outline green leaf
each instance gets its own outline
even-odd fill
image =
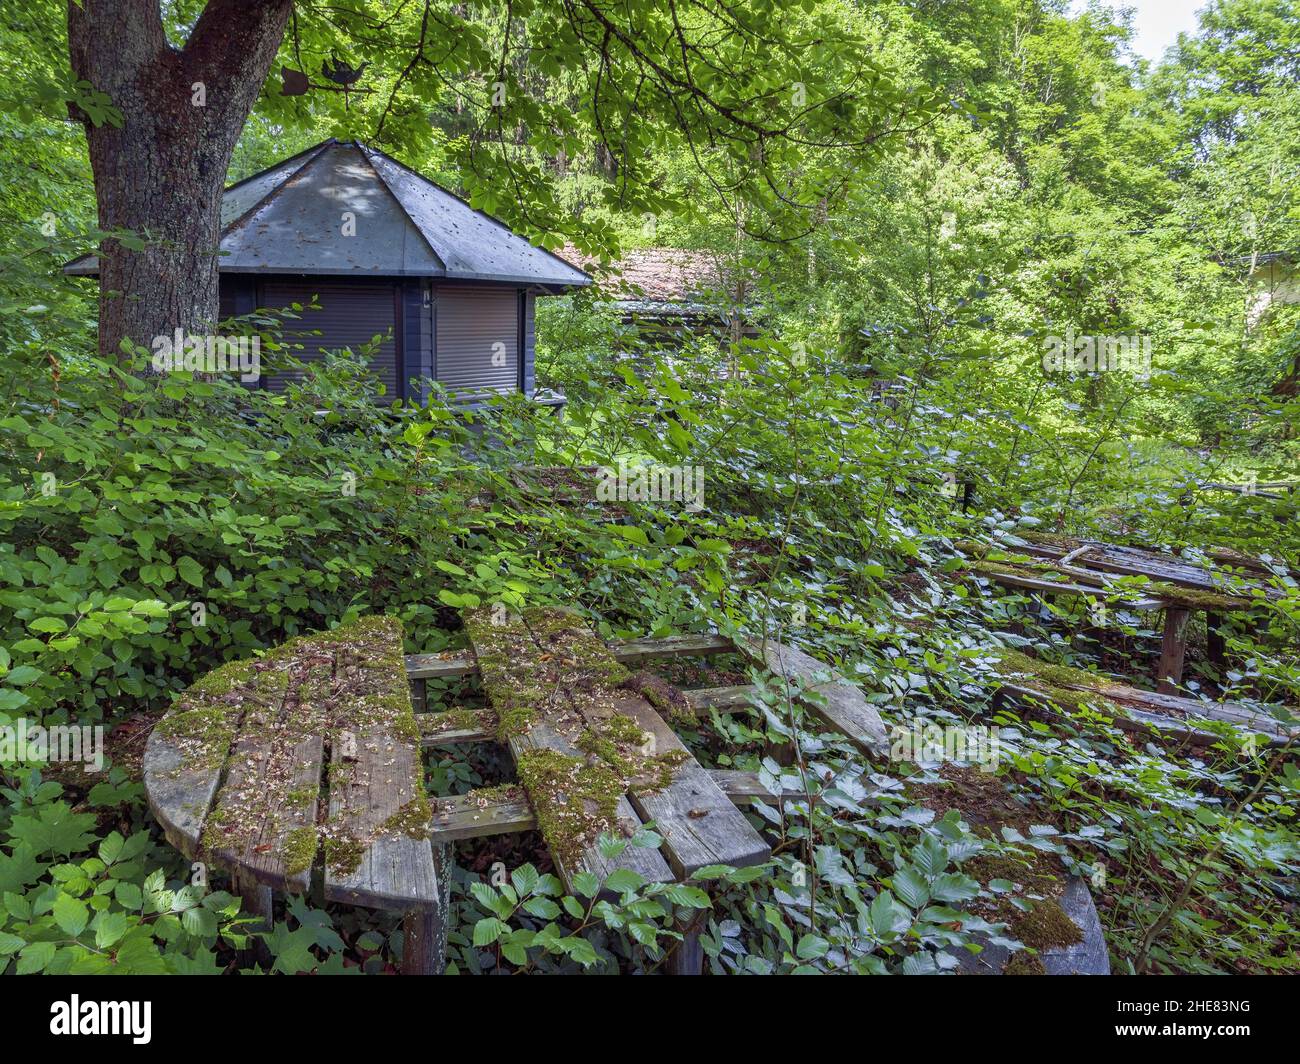
[[[86,848],[93,838],[88,830],[94,826],[96,819],[94,814],[75,814],[66,802],[60,801],[40,806],[35,815],[14,816],[8,832],[11,839],[29,844],[36,855],[48,854],[67,855]]]
[[[575,875],[572,880],[573,889],[581,896],[589,899],[594,898],[599,891],[601,885],[598,878],[594,873],[584,871]]]
[[[89,918],[89,910],[84,902],[67,894],[60,893],[53,904],[53,914],[56,922],[61,929],[71,937],[75,938],[84,930]]]
[[[143,893],[138,885],[124,881],[116,883],[115,892],[115,897],[118,903],[125,909],[133,911],[139,910],[143,903]]]
[[[12,669],[4,679],[9,684],[16,687],[28,686],[45,674],[42,670],[29,665],[21,665]]]
[[[192,557],[184,555],[176,563],[177,572],[184,581],[194,587],[202,587],[204,580],[204,571],[201,565]]]
[[[438,595],[440,601],[456,609],[479,607],[481,600],[477,595],[471,593],[459,594],[444,588],[439,590]]]
[[[519,896],[524,897],[531,894],[540,881],[540,876],[534,865],[526,864],[511,872],[511,880]]]
[[[495,917],[486,917],[479,920],[475,925],[473,932],[472,942],[475,947],[482,947],[494,943],[504,934],[508,931],[507,925]]]
[[[185,910],[180,918],[184,928],[188,933],[196,937],[203,938],[214,936],[218,932],[218,927],[216,915],[208,909],[199,906]]]
[[[649,546],[649,540],[645,531],[638,526],[630,525],[617,525],[613,527],[613,531],[624,538],[636,544],[643,546]]]
[[[99,849],[99,857],[106,865],[110,865],[116,861],[123,848],[124,838],[117,832],[113,830],[101,843]]]
[[[20,953],[16,968],[16,974],[20,975],[31,974],[41,971],[54,959],[57,948],[53,942],[36,942],[28,945]]]
[[[32,910],[30,902],[23,896],[7,890],[3,895],[5,909],[13,916],[22,921],[30,921]]]
[[[109,948],[119,941],[131,925],[130,919],[124,912],[102,912],[95,917],[94,924],[96,946],[101,949]]]
[[[829,944],[827,940],[815,934],[806,934],[800,938],[796,950],[796,955],[803,960],[811,960],[823,957],[829,951]]]
[[[605,885],[608,890],[621,894],[636,891],[646,883],[645,877],[629,869],[618,869],[607,877]]]
[[[560,915],[560,907],[554,900],[544,897],[533,897],[524,902],[522,907],[525,912],[540,919],[552,920]]]
[[[35,851],[30,844],[23,842],[11,848],[11,853],[7,854],[0,849],[0,891],[10,892],[18,890],[36,882],[47,866],[35,859]]]

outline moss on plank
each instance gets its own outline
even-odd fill
[[[559,861],[576,865],[584,849],[615,826],[618,802],[625,790],[625,783],[618,773],[604,763],[590,764],[552,750],[541,749],[522,752],[517,761],[517,774],[530,799],[541,833],[551,851]]]
[[[940,815],[955,808],[970,825],[973,832],[998,847],[972,857],[963,864],[963,870],[986,887],[993,880],[1005,880],[1015,886],[1004,892],[992,892],[971,907],[990,920],[1007,924],[1010,935],[1037,952],[1082,942],[1082,932],[1060,905],[1067,884],[1059,855],[1027,846],[1009,847],[1001,841],[1000,829],[1006,826],[1027,837],[1034,822],[1030,809],[1016,801],[998,778],[969,768],[945,765],[941,771],[946,783],[916,786],[910,789],[920,802]]]
[[[444,712],[417,715],[417,720],[422,736],[435,736],[454,731],[477,731],[495,735],[499,726],[497,715],[490,709],[474,709],[458,707]]]
[[[1172,605],[1193,610],[1224,611],[1239,610],[1252,604],[1249,598],[1210,590],[1191,588],[1163,581],[1152,581],[1142,586],[1142,590]]]
[[[688,700],[680,690],[652,672],[642,670],[631,674],[619,684],[623,688],[638,693],[671,722],[695,724],[697,717]]]
[[[1022,950],[1013,955],[1004,965],[1003,974],[1008,975],[1046,975],[1047,971],[1039,956],[1028,950]]]
[[[379,835],[400,834],[417,840],[428,837],[432,816],[432,811],[427,797],[422,791],[409,800],[395,813],[384,821],[379,831]]]
[[[308,871],[314,862],[318,847],[317,831],[314,827],[307,826],[294,829],[286,835],[281,853],[286,875],[292,877]]]
[[[350,876],[357,870],[368,847],[368,843],[364,843],[352,835],[341,833],[332,835],[326,834],[324,848],[326,865],[329,871],[337,876],[344,877]]]

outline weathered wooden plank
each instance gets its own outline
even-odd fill
[[[464,839],[533,830],[537,827],[535,814],[522,787],[516,786],[498,787],[461,796],[432,799],[433,811],[430,833],[436,843],[448,843]]]
[[[772,639],[761,640],[746,636],[736,636],[736,647],[749,658],[804,689],[813,691],[825,698],[825,705],[819,705],[811,700],[804,700],[807,707],[833,728],[866,750],[878,750],[886,745],[886,729],[876,709],[866,700],[861,691],[836,670],[799,650],[782,644]],[[808,682],[829,673],[830,681]]]
[[[689,634],[662,638],[642,638],[613,643],[610,648],[615,658],[622,664],[639,664],[648,660],[688,656],[705,656],[734,652],[736,648],[728,637],[714,634]]]
[[[657,638],[639,638],[610,644],[610,649],[616,659],[625,664],[638,664],[648,660],[686,656],[706,656],[735,651],[731,641],[723,636],[706,634]],[[408,677],[413,680],[460,677],[478,671],[472,653],[450,651],[437,654],[414,654],[405,656]]]
[[[1119,712],[1113,718],[1114,725],[1124,731],[1145,735],[1153,731],[1173,740],[1189,741],[1198,746],[1205,746],[1217,741],[1218,737],[1212,733],[1196,729],[1175,718],[1112,703]],[[1005,684],[998,689],[996,698],[1024,705],[1042,706],[1053,700],[1051,693],[1028,686],[1013,684]],[[1096,699],[1099,708],[1104,709],[1107,700],[1098,695]]]
[[[718,864],[745,867],[768,860],[771,848],[679,740],[673,731],[643,698],[630,696],[614,703],[613,712],[627,715],[654,740],[650,749],[656,754],[672,753],[682,758],[681,763],[673,767],[671,782],[656,789],[633,788],[627,797],[645,822],[653,822],[664,839],[663,850],[677,878],[688,879],[701,867]]]
[[[758,773],[735,770],[710,769],[709,775],[733,804],[740,806],[760,802],[769,803],[779,800],[762,783]],[[806,799],[805,793],[796,791],[786,791],[780,798]]]
[[[471,653],[449,651],[436,654],[419,654],[405,655],[404,659],[407,676],[412,680],[423,680],[439,678],[452,678],[471,674],[477,670],[477,666]]]
[[[377,908],[407,910],[436,908],[440,896],[428,832],[431,817],[424,787],[418,736],[403,660],[401,625],[393,618],[366,618],[350,628],[345,639],[338,640],[334,677],[329,778],[329,813],[325,828],[325,900]]]
[[[1225,574],[1194,560],[1141,548],[1089,541],[1087,555],[1077,560],[1076,566],[1117,575],[1140,576],[1195,591],[1213,591],[1237,599],[1237,593],[1229,584]],[[1029,544],[1023,548],[1013,548],[1049,561],[1062,560],[1069,554],[1069,546],[1052,544]],[[1242,596],[1235,607],[1230,600],[1223,603],[1223,609],[1248,608],[1251,604],[1248,597]],[[1238,564],[1247,564],[1253,559],[1240,555]],[[1209,556],[1216,558],[1213,549]]]
[[[684,689],[682,693],[696,715],[707,716],[710,708],[715,708],[722,712],[738,712],[752,706],[755,695],[755,688],[751,685],[738,685],[712,688]]]
[[[631,838],[644,828],[625,795],[603,797],[598,801],[585,795],[597,778],[574,743],[588,725],[573,702],[574,688],[607,690],[617,680],[608,651],[601,644],[602,656],[585,662],[560,658],[539,643],[523,616],[502,616],[486,608],[465,613],[465,623],[487,694],[525,785],[545,774],[565,777],[544,792],[530,795],[549,845],[559,875],[569,885],[580,871],[589,871],[602,881],[619,868],[633,870],[650,881],[667,882],[673,876],[658,850],[630,845],[612,859],[601,852],[597,838],[586,838],[593,831]]]
[[[430,834],[435,844],[479,837],[533,830],[537,827],[535,815],[521,786],[506,786],[471,792],[465,795],[432,799],[433,816]],[[743,806],[759,801],[770,803],[778,800],[761,782],[757,773],[732,770],[706,769],[710,777],[734,805]],[[787,791],[781,797],[788,799],[802,799],[807,796],[798,791]]]
[[[420,744],[422,748],[436,748],[488,741],[497,741],[498,722],[491,710],[455,710],[437,713],[417,714],[416,720],[420,733]]]
[[[276,650],[273,668],[283,669],[289,677],[284,697],[279,707],[260,706],[247,710],[228,760],[226,777],[204,838],[205,848],[220,867],[233,868],[272,889],[303,893],[308,889],[316,847],[315,829],[325,746],[321,734],[322,709],[329,695],[333,655],[323,654],[310,642],[295,641]]]
[[[1088,597],[1099,597],[1105,590],[1099,586],[1088,586],[1073,582],[1059,582],[1013,573],[1006,573],[992,570],[972,569],[971,574],[1005,586],[1056,594],[1078,595]],[[1124,600],[1123,608],[1135,610],[1147,610],[1163,608],[1164,602],[1161,598],[1147,596],[1134,600]]]
[[[1237,703],[1208,703],[1184,697],[1143,690],[1120,684],[1100,681],[1095,687],[1064,683],[1057,685],[1067,691],[1094,696],[1100,708],[1109,703],[1126,716],[1115,719],[1116,726],[1135,732],[1150,728],[1175,738],[1188,739],[1198,745],[1205,745],[1219,740],[1214,733],[1196,727],[1193,722],[1199,720],[1221,721],[1263,736],[1267,745],[1283,745],[1297,728],[1285,725],[1272,716]],[[998,693],[1019,700],[1030,698],[1039,701],[1052,698],[1049,691],[1035,687],[1031,681],[1001,685]]]
[[[198,681],[178,698],[173,708],[154,727],[147,742],[142,767],[148,803],[171,845],[192,859],[198,856],[203,828],[214,801],[230,750],[248,704],[277,705],[283,700],[287,677],[281,670],[259,677],[254,659],[226,663]]]

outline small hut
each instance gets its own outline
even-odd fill
[[[611,267],[601,286],[624,325],[636,328],[643,346],[665,353],[676,351],[694,339],[708,337],[720,343],[737,342],[758,335],[758,309],[754,303],[754,280],[750,273],[737,267],[731,256],[710,251],[659,247],[633,249]],[[559,254],[576,266],[590,267],[594,262],[569,244]]]
[[[298,336],[290,322],[285,338],[304,345],[298,356],[303,362],[340,348],[358,349],[381,335],[372,366],[391,397],[425,400],[428,380],[434,380],[468,402],[501,393],[521,392],[540,402],[559,403],[562,398],[536,389],[534,373],[535,299],[592,283],[588,274],[533,244],[494,219],[381,152],[361,143],[328,140],[226,189],[221,209],[220,314],[225,317],[317,301],[322,309],[302,312]],[[64,268],[70,275],[97,276],[97,258],[87,255]],[[292,373],[262,376],[259,386],[282,390]]]

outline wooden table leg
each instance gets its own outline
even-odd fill
[[[685,936],[665,959],[664,964],[665,973],[669,975],[701,975],[703,971],[703,949],[700,940],[701,928],[697,912],[685,924],[679,923],[676,928]]]
[[[1190,614],[1188,609],[1170,606],[1166,608],[1163,635],[1162,650],[1157,672],[1158,692],[1170,694],[1176,693],[1178,684],[1182,681],[1187,638],[1187,625]]]
[[[1211,663],[1221,666],[1226,662],[1226,646],[1222,628],[1223,620],[1222,615],[1208,610],[1206,614],[1207,636],[1207,656]]]
[[[440,975],[445,973],[451,878],[454,863],[451,843],[433,845],[433,862],[437,879],[439,899],[435,908],[408,911],[404,918],[404,939],[402,969],[403,975]]]
[[[233,890],[241,899],[241,915],[256,917],[256,922],[245,926],[247,933],[271,931],[273,924],[273,901],[271,887],[260,884],[250,873],[238,871],[231,875]],[[273,959],[266,941],[261,938],[255,938],[250,947],[239,952],[240,965],[250,965],[256,961],[268,966]]]

